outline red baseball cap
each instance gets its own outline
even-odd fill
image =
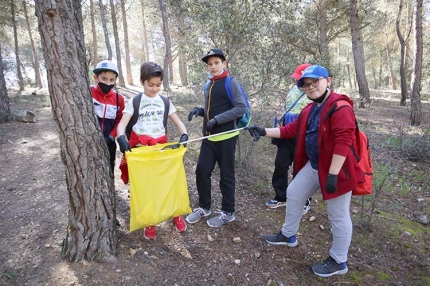
[[[291,78],[298,80],[302,77],[302,74],[303,72],[306,68],[311,66],[311,64],[307,63],[303,64],[302,64],[298,66],[297,66],[293,74],[290,75]]]

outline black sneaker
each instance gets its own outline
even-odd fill
[[[330,256],[327,259],[320,263],[316,264],[312,267],[312,271],[317,275],[323,277],[329,277],[333,275],[340,274],[346,274],[348,271],[347,264],[346,262],[338,263]]]
[[[298,242],[295,235],[291,236],[292,237],[287,237],[282,234],[282,230],[277,233],[272,235],[265,235],[264,237],[267,243],[274,245],[285,245],[289,247],[294,247],[298,245]]]

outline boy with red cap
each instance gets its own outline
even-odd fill
[[[277,146],[277,152],[275,160],[275,168],[272,177],[272,185],[276,194],[274,198],[265,203],[268,208],[277,208],[286,205],[286,190],[288,186],[288,175],[289,169],[294,160],[295,152],[295,146],[296,142],[295,138],[273,138],[272,143]],[[304,92],[298,89],[297,82],[301,77],[304,70],[312,64],[305,63],[296,67],[295,71],[290,76],[294,81],[294,86],[289,91],[286,98],[285,109],[287,112],[283,116],[284,119],[280,122],[280,127],[294,121],[298,116],[303,108],[311,101],[306,97]],[[304,206],[303,215],[310,209],[310,203],[313,198],[309,198]]]

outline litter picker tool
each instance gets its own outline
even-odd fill
[[[169,149],[175,149],[180,147],[180,144],[185,144],[213,137],[225,134],[227,134],[245,129],[247,127],[243,127],[235,129],[227,131],[226,131],[219,133],[201,137],[178,143],[172,144],[164,147],[160,150]]]

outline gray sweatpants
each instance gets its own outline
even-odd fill
[[[303,208],[308,198],[313,196],[320,188],[318,177],[318,171],[312,168],[309,161],[299,172],[294,178],[287,188],[287,194],[285,223],[282,228],[283,235],[287,237],[294,235],[298,232],[303,213]],[[350,216],[350,204],[352,192],[349,192],[343,195],[326,201],[327,205],[328,218],[331,225],[333,237],[333,242],[330,251],[330,256],[339,263],[347,261],[348,250],[351,242],[352,234],[352,222]]]

